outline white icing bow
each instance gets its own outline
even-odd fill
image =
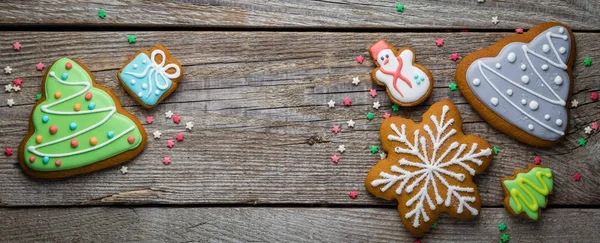
[[[146,77],[144,76],[148,75],[148,86],[149,84],[148,93],[146,97],[147,99],[152,92],[153,88],[153,75],[154,77],[154,83],[158,89],[163,90],[167,89],[169,86],[168,80],[176,79],[181,75],[181,71],[178,65],[171,63],[166,65],[166,56],[163,50],[157,49],[152,52],[150,58],[151,62],[143,71],[139,73],[129,72],[124,72],[138,78]],[[157,63],[155,58],[157,55],[161,55],[161,63]],[[172,67],[176,72],[172,74],[165,72]],[[159,74],[163,79],[164,83],[160,83]]]

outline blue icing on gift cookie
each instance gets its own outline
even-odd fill
[[[120,71],[118,75],[121,82],[131,95],[135,97],[144,107],[149,108],[156,105],[176,88],[177,82],[182,76],[182,69],[179,63],[172,59],[164,47],[160,46],[155,46],[149,51],[142,50],[137,53],[130,62],[125,65]]]

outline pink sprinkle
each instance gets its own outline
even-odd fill
[[[386,119],[388,118],[392,115],[390,113],[385,112],[383,116],[385,120]]]
[[[515,30],[517,34],[523,34],[524,30],[521,28],[516,28]]]
[[[374,89],[370,89],[370,92],[369,93],[373,98],[377,96],[377,91]]]
[[[597,130],[598,130],[599,126],[597,122],[593,122],[591,125],[592,129]]]
[[[580,181],[581,177],[582,176],[578,173],[575,173],[574,178],[573,176],[574,181]]]
[[[439,37],[436,41],[436,45],[439,47],[442,47],[444,44],[444,40],[443,39],[439,39]]]
[[[457,53],[452,53],[451,58],[453,61],[457,61],[459,58],[459,54]]]
[[[43,70],[45,66],[44,64],[40,62],[40,64],[39,62],[36,66],[36,70],[38,71],[42,71]]]
[[[363,64],[364,58],[362,55],[358,55],[360,56],[357,56],[356,60],[359,64]]]
[[[172,119],[174,123],[179,124],[180,122],[180,117],[177,115],[173,115]]]
[[[341,129],[340,126],[336,125],[334,125],[332,130],[335,134],[339,133]]]
[[[184,140],[184,135],[180,133],[178,133],[175,138],[176,138],[176,140],[181,142],[182,141]]]
[[[537,165],[540,165],[541,163],[541,158],[538,156],[537,155],[534,159],[534,163]]]
[[[590,95],[591,100],[595,101],[598,100],[598,93],[596,92],[592,92]]]
[[[349,192],[349,194],[350,198],[355,199],[358,195],[357,191],[353,190]]]
[[[18,78],[14,80],[13,83],[15,86],[21,86],[22,84],[22,79]]]
[[[16,41],[18,42],[14,42],[13,45],[13,50],[18,51],[21,49],[21,45],[20,42]]]
[[[164,157],[162,161],[164,163],[162,164],[169,165],[171,162],[171,158],[169,157]]]
[[[8,147],[6,148],[5,149],[5,154],[6,156],[10,156],[13,155],[13,151],[12,148]]]
[[[172,148],[174,145],[174,141],[172,140],[167,140],[167,147]]]
[[[146,123],[148,124],[152,124],[154,121],[153,116],[147,116],[146,119]]]
[[[334,154],[334,155],[331,156],[331,160],[332,162],[337,164],[338,163],[340,158],[338,157],[340,156],[338,156]]]
[[[349,106],[351,105],[351,101],[350,98],[346,97],[345,97],[343,101],[343,103],[345,106]]]

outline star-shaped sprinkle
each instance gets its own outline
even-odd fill
[[[495,146],[493,148],[493,152],[496,156],[499,152],[499,149]]]
[[[120,170],[123,175],[127,173],[128,173],[128,167],[126,166],[122,166]]]
[[[576,181],[580,181],[581,177],[582,176],[578,173],[575,173],[573,178],[575,182]]]
[[[156,130],[153,134],[154,138],[158,139],[159,138],[161,137],[162,133],[161,132],[157,130],[157,132]]]
[[[431,227],[433,229],[435,229],[437,227],[438,223],[437,221],[433,223]]]
[[[40,62],[40,64],[39,62],[36,66],[36,70],[38,71],[42,71],[43,70],[45,66],[44,64]]]
[[[346,97],[345,97],[343,101],[343,103],[345,106],[349,106],[351,105],[351,101],[350,98]]]
[[[597,92],[592,92],[590,95],[591,100],[593,101],[597,101],[599,97]]]
[[[584,59],[584,66],[587,67],[591,66],[592,62],[592,59],[588,57]]]
[[[517,34],[523,34],[524,32],[525,31],[521,28],[516,28],[515,31]]]
[[[541,158],[538,156],[537,155],[534,159],[534,164],[539,165],[541,164]]]
[[[587,134],[591,134],[592,130],[593,129],[589,126],[586,126],[584,129],[584,133]]]
[[[478,3],[482,3],[486,0],[478,0]]]
[[[445,40],[441,39],[438,38],[435,42],[437,43],[435,44],[439,47],[442,47],[444,45],[444,41]]]
[[[130,44],[132,44],[136,42],[136,36],[134,35],[128,35],[127,39]]]
[[[597,130],[598,130],[599,126],[597,122],[593,122],[591,125],[592,129]]]
[[[169,157],[164,157],[162,161],[164,163],[162,164],[169,165],[171,162],[171,158]]]
[[[355,127],[355,123],[352,119],[348,121],[347,122],[347,126],[350,127]]]
[[[335,155],[332,155],[330,159],[332,160],[330,161],[337,164],[338,163],[340,158],[338,157],[340,156],[338,156],[334,154]]]
[[[173,112],[169,110],[170,111],[165,112],[165,117],[168,118],[172,118],[173,114]]]
[[[341,153],[344,153],[346,149],[345,150],[345,145],[339,145],[337,150]]]
[[[5,86],[5,91],[7,92],[11,92],[13,88],[12,84],[8,84],[6,85]]]
[[[377,96],[377,91],[374,89],[370,89],[369,94],[371,96],[374,98]]]
[[[7,147],[4,152],[6,156],[10,156],[13,155],[13,149],[9,147]]]
[[[457,89],[457,84],[453,82],[448,85],[450,86],[448,86],[451,91],[456,91]]]
[[[575,99],[574,98],[571,102],[571,107],[578,107],[579,102]]]
[[[396,10],[399,12],[403,12],[404,8],[405,8],[403,4],[397,4],[396,6]]]
[[[507,225],[504,223],[500,223],[498,227],[499,231],[503,231],[507,229]]]
[[[359,85],[360,81],[359,77],[357,76],[353,78],[352,84],[356,85],[354,86]]]
[[[577,141],[577,143],[581,146],[585,146],[587,142],[587,140],[583,138],[579,138]]]
[[[21,49],[21,45],[20,42],[16,41],[18,42],[14,42],[13,45],[13,50],[18,51]]]
[[[6,66],[4,69],[5,74],[11,74],[13,69],[9,66]]]
[[[372,145],[370,149],[370,152],[374,154],[378,153],[379,151],[378,146],[376,145]]]
[[[13,91],[17,92],[21,90],[21,87],[19,86],[13,86],[12,89]]]
[[[501,241],[504,243],[508,242],[509,240],[509,235],[507,234],[503,234],[501,238]]]
[[[38,101],[42,98],[42,94],[41,93],[37,93],[36,96],[36,101]]]
[[[174,145],[174,141],[172,140],[167,140],[167,147],[172,148]]]
[[[387,158],[387,154],[385,152],[381,152],[383,153],[380,153],[380,159],[383,160]]]
[[[335,134],[339,133],[341,129],[340,126],[336,125],[334,125],[332,129],[333,133]]]
[[[459,58],[459,54],[455,52],[456,53],[452,53],[451,55],[451,59],[454,61],[457,61]]]
[[[15,103],[13,99],[7,99],[7,105],[10,107],[12,107]]]
[[[147,124],[151,124],[155,121],[154,120],[153,116],[147,116],[146,119],[145,118]]]
[[[102,19],[104,19],[106,17],[106,13],[104,9],[99,9],[98,12],[98,17]]]
[[[336,102],[332,100],[331,100],[327,103],[329,108],[331,108],[335,107],[335,104]]]
[[[362,64],[364,60],[364,57],[362,55],[358,55],[356,59],[357,63]]]
[[[180,123],[180,119],[179,115],[174,115],[173,114],[172,119],[175,124],[179,124]]]
[[[369,120],[373,120],[374,118],[374,114],[372,112],[368,112],[366,116],[367,119]]]
[[[377,102],[374,102],[372,107],[375,109],[379,109],[380,105],[381,106],[379,101],[375,101]]]
[[[399,106],[397,104],[393,104],[392,107],[392,111],[396,111],[394,112],[399,111]]]
[[[493,16],[495,17],[492,17],[492,23],[496,25],[497,24],[499,23],[498,17],[497,16]]]
[[[182,142],[180,141],[184,141],[184,135],[180,133],[178,133],[175,138],[177,139],[175,140]]]
[[[191,131],[194,125],[193,122],[186,122],[186,129]]]
[[[349,192],[349,197],[353,199],[355,199],[358,195],[357,191],[352,190],[352,191]]]
[[[390,117],[392,115],[389,113],[385,112],[383,116],[384,119],[386,119]]]
[[[23,80],[19,78],[18,78],[14,80],[13,83],[14,86],[21,86],[22,84],[22,82]]]

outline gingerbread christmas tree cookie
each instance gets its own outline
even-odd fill
[[[26,173],[32,176],[42,178],[59,178],[98,170],[128,161],[143,150],[146,140],[146,134],[141,124],[134,116],[123,110],[117,98],[107,89],[96,84],[92,75],[82,64],[67,58],[61,58],[51,65],[44,76],[42,83],[43,95],[31,112],[28,135],[22,140],[19,149],[19,162]]]
[[[501,183],[505,193],[504,205],[506,210],[513,215],[520,215],[524,217],[536,221],[540,219],[541,209],[547,207],[547,196],[553,191],[553,175],[551,169],[540,165],[530,165],[528,169],[516,170],[514,176],[502,178]]]
[[[438,214],[444,212],[455,218],[467,219],[477,217],[481,206],[478,190],[472,179],[473,176],[484,171],[491,161],[493,157],[491,146],[482,138],[472,135],[465,135],[462,131],[462,120],[457,109],[449,99],[434,104],[423,116],[421,123],[416,123],[411,120],[400,117],[391,117],[383,120],[380,131],[380,137],[383,148],[388,155],[386,159],[379,161],[369,172],[365,181],[366,190],[377,197],[389,200],[394,199],[398,201],[398,208],[402,222],[411,233],[418,235],[428,231],[437,220]]]

